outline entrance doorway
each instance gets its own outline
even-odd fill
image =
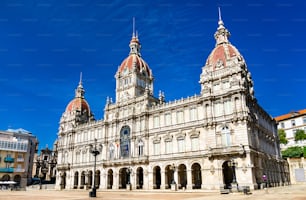
[[[225,190],[226,189],[231,189],[231,184],[233,181],[233,171],[231,166],[230,168],[230,161],[225,161],[222,166],[223,180]]]
[[[136,185],[137,183],[136,188],[139,189],[143,189],[143,169],[144,168],[141,167],[137,168],[137,182]]]
[[[200,164],[196,163],[195,163],[191,166],[192,174],[192,179],[193,189],[201,189],[202,181],[201,168]]]
[[[130,173],[128,173],[128,168],[121,168],[119,171],[119,189],[126,189],[126,185],[130,183]]]
[[[113,185],[113,170],[111,169],[108,170],[107,183],[107,189],[112,189]]]
[[[183,187],[186,188],[187,184],[187,175],[186,166],[184,164],[180,164],[182,165],[179,165],[178,170],[178,185],[179,189],[182,189]]]
[[[155,166],[157,167],[154,167],[153,172],[153,189],[160,189],[161,183],[161,168],[159,166]]]

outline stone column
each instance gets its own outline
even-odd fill
[[[187,188],[185,189],[192,190],[192,170],[190,169],[188,170],[187,171],[187,187],[186,185]]]
[[[165,189],[166,182],[165,184],[166,181],[165,176],[165,171],[161,169],[161,182],[160,189]]]
[[[144,190],[153,189],[153,174],[152,172],[148,172],[148,170],[146,169],[142,169],[144,170],[143,175],[143,188]]]
[[[118,172],[114,170],[118,170],[116,169],[114,169],[113,176],[113,189],[119,189],[119,180],[118,176],[119,176]]]

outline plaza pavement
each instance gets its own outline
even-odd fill
[[[93,199],[100,200],[263,200],[306,200],[306,184],[303,185],[293,185],[280,187],[270,188],[266,190],[260,190],[252,191],[252,194],[246,195],[242,193],[221,194],[217,191],[213,192],[194,191],[190,192],[186,191],[185,192],[181,191],[156,191],[158,190],[150,191],[127,191],[123,190],[111,191],[97,191],[97,198],[89,198],[89,191],[81,190],[64,190],[60,191],[56,190],[39,190],[17,191],[0,191],[0,200],[90,200],[88,199],[95,200]]]

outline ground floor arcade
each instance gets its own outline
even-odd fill
[[[257,189],[264,182],[270,186],[276,186],[288,184],[290,182],[288,174],[282,163],[271,160],[264,160],[257,158],[253,158],[252,162],[245,162],[247,158],[225,159],[215,159],[203,158],[196,160],[186,160],[166,161],[142,163],[138,163],[124,162],[113,165],[97,164],[95,174],[92,167],[88,167],[76,166],[64,169],[58,168],[59,172],[57,177],[56,184],[57,189],[91,189],[95,183],[96,188],[108,190],[115,189],[125,189],[130,188],[134,190],[152,190],[157,189],[166,190],[171,188],[171,184],[175,184],[178,189],[185,189],[190,190],[205,189],[209,190],[218,189],[221,187],[230,188],[233,183],[240,186],[248,186],[253,189]],[[264,175],[268,178],[265,180],[261,179]],[[252,156],[248,156],[250,159]]]

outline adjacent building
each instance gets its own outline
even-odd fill
[[[278,129],[282,129],[285,131],[288,142],[286,145],[282,144],[281,143],[281,148],[284,149],[293,146],[306,146],[306,140],[295,141],[295,132],[300,129],[300,130],[304,130],[306,134],[306,109],[302,109],[304,110],[295,111],[276,117],[275,118],[278,124]]]
[[[58,155],[57,168],[56,189],[87,189],[95,186],[100,189],[125,189],[129,187],[133,189],[162,190],[173,188],[192,190],[197,189],[209,190],[223,188],[234,188],[238,186],[249,186],[255,190],[265,180],[271,186],[289,183],[289,173],[286,162],[281,157],[276,122],[258,103],[254,95],[253,81],[244,59],[236,47],[229,42],[229,33],[220,17],[217,30],[214,35],[216,43],[202,68],[199,83],[201,87],[198,95],[169,102],[165,101],[165,95],[160,91],[158,97],[154,96],[153,85],[154,77],[151,69],[141,56],[140,51],[141,45],[138,37],[134,31],[129,45],[130,49],[129,55],[122,61],[115,74],[116,84],[115,102],[109,97],[104,108],[104,118],[99,120],[95,120],[89,105],[85,98],[85,92],[81,78],[75,92],[75,97],[67,106],[60,120],[58,137],[55,143]],[[95,158],[92,153],[98,151],[95,168]]]
[[[33,159],[36,152],[37,152],[38,142],[37,138],[31,133],[23,129],[9,129],[6,131],[0,131],[0,178],[1,184],[6,183],[4,182],[10,181],[23,188],[27,185],[28,181],[31,181],[32,175]]]
[[[55,183],[56,173],[56,165],[57,161],[56,153],[52,150],[47,147],[43,149],[41,149],[39,154],[35,154],[33,168],[33,177],[38,178],[44,183]]]

